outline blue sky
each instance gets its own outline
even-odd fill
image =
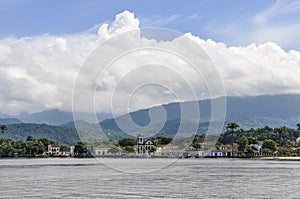
[[[125,10],[133,11],[136,17],[140,19],[141,27],[150,26],[169,28],[182,32],[192,32],[193,34],[205,39],[211,38],[212,40],[223,42],[228,45],[247,45],[251,43],[263,43],[269,40],[277,43],[286,49],[295,49],[299,50],[299,39],[296,32],[288,36],[280,31],[277,36],[278,28],[281,31],[287,27],[291,28],[290,32],[300,28],[296,26],[300,20],[299,3],[295,1],[255,0],[196,0],[192,1],[166,0],[161,1],[155,0],[129,0],[103,1],[89,0],[85,1],[81,0],[66,0],[62,1],[56,0],[22,0],[18,1],[4,0],[0,0],[0,37],[15,36],[15,37],[32,36],[45,33],[54,34],[68,34],[75,33],[87,30],[97,24],[113,21],[116,14],[120,13]],[[268,19],[263,24],[259,24],[256,19],[258,15]],[[273,32],[271,38],[265,35]],[[287,39],[281,37],[293,37]]]

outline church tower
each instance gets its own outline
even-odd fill
[[[143,154],[144,148],[144,138],[143,134],[139,134],[137,138],[137,146],[138,154]]]

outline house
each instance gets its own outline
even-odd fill
[[[74,154],[75,146],[70,146],[70,156],[74,156]]]
[[[145,137],[141,134],[139,134],[137,138],[137,144],[136,146],[137,150],[137,154],[146,154],[148,155],[153,150],[154,146],[153,142],[150,140],[149,139],[145,141],[144,138]]]
[[[231,152],[231,149],[230,151],[228,150],[223,150],[215,149],[217,150],[212,150],[205,154],[206,157],[226,157],[230,156]]]
[[[48,147],[48,154],[56,156],[60,155],[60,148],[59,144],[49,144]]]
[[[261,146],[258,144],[250,144],[250,145],[252,148],[253,149],[257,151],[257,152],[261,152],[262,150],[262,146]]]
[[[70,148],[67,148],[63,150],[58,153],[62,156],[70,156]]]
[[[101,146],[99,147],[94,147],[93,151],[93,155],[96,156],[103,156],[111,154],[109,153],[109,149],[110,148]]]
[[[300,141],[300,137],[299,136],[296,140],[296,145],[299,145]]]
[[[182,156],[183,151],[181,149],[180,150],[178,146],[174,145],[169,145],[162,147],[161,153],[163,156],[174,157],[178,157]]]
[[[225,146],[221,145],[223,146],[219,146],[214,149],[210,150],[211,151],[204,152],[203,151],[202,156],[209,157],[230,157],[232,153],[232,146]],[[237,151],[237,147],[235,146],[233,149],[233,151]]]
[[[164,149],[160,146],[156,148],[155,155],[157,156],[161,156],[162,154],[162,149]]]
[[[188,150],[183,153],[183,157],[187,158],[190,157],[199,157],[203,156],[203,151],[198,151]]]

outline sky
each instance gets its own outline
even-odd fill
[[[33,36],[48,33],[53,35],[62,34],[72,34],[88,30],[95,25],[113,21],[115,15],[126,10],[134,12],[136,17],[140,19],[141,27],[161,27],[173,29],[183,33],[190,32],[204,39],[211,39],[231,45],[246,45],[252,43],[261,43],[272,41],[277,43],[287,50],[294,49],[299,50],[300,36],[299,32],[300,10],[299,2],[294,0],[279,1],[271,0],[248,0],[244,1],[238,0],[192,0],[188,2],[176,0],[155,1],[151,0],[131,0],[101,1],[89,0],[85,1],[77,0],[52,1],[46,0],[41,1],[37,0],[24,0],[18,1],[0,0],[0,37],[14,36],[16,37]]]
[[[54,108],[68,111],[72,110],[72,94],[75,81],[83,64],[90,54],[104,41],[118,34],[130,30],[151,27],[167,28],[183,33],[188,38],[202,48],[216,66],[225,87],[226,95],[239,96],[288,93],[300,93],[300,43],[300,2],[295,0],[253,0],[249,1],[227,0],[221,1],[217,0],[185,1],[170,0],[158,1],[153,0],[135,1],[131,0],[123,1],[103,1],[89,0],[85,1],[67,0],[63,1],[37,0],[24,0],[18,1],[0,0],[0,114],[15,115],[25,111],[30,113]],[[161,96],[159,91],[148,88],[147,92],[137,92],[137,97],[144,100],[134,102],[133,109],[143,108],[172,101],[169,95]],[[100,112],[110,112],[108,96],[112,91],[107,88],[107,92],[99,92],[100,100],[104,98],[96,110]],[[112,80],[121,74],[122,68],[111,72],[107,79],[107,84],[115,84]],[[159,43],[152,44],[159,47],[166,46],[175,51],[179,45],[178,40],[174,40],[171,44]],[[188,100],[193,98],[187,96],[179,100]],[[182,47],[187,49],[191,47],[181,43]],[[156,71],[148,72],[157,77]],[[178,65],[178,70],[185,69]],[[153,58],[159,60],[157,56],[153,55]],[[171,64],[166,62],[160,60],[164,64]],[[153,78],[149,74],[149,81]],[[92,111],[83,109],[79,111]],[[140,73],[145,74],[146,70]]]

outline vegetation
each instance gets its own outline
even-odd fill
[[[173,139],[169,137],[159,136],[157,137],[156,137],[151,138],[151,140],[154,144],[154,145],[158,146],[159,145],[166,145],[170,143]]]
[[[29,157],[42,156],[47,149],[49,144],[58,143],[61,145],[61,151],[66,151],[68,145],[75,145],[75,154],[82,156],[84,154],[89,154],[94,146],[103,145],[108,146],[111,153],[118,153],[122,151],[134,154],[135,150],[136,140],[132,138],[122,138],[117,141],[111,140],[99,143],[92,143],[80,140],[75,128],[63,126],[54,126],[43,124],[15,124],[11,125],[0,125],[1,134],[0,143],[0,157],[11,157],[15,156],[22,157]],[[186,147],[187,144],[191,144],[193,150],[202,150],[204,146],[210,142],[210,136],[214,139],[219,136],[217,145],[231,145],[232,154],[240,156],[251,156],[255,152],[261,152],[271,154],[275,152],[279,155],[291,155],[300,154],[300,144],[295,141],[300,137],[300,122],[295,129],[284,126],[273,128],[266,126],[262,128],[253,128],[246,130],[240,128],[236,122],[231,122],[226,125],[226,131],[219,135],[214,135],[207,136],[204,134],[198,134],[191,138],[178,138],[173,141],[173,138],[159,135],[150,139],[154,143],[153,152],[159,147],[167,145],[171,143],[181,147]],[[253,146],[258,146],[262,147],[260,151]],[[30,134],[33,133],[34,137]],[[18,138],[22,139],[16,140]]]
[[[8,126],[2,125],[1,124],[0,129],[2,134],[6,131],[7,131],[8,128],[6,127]]]
[[[238,144],[238,155],[248,155],[254,153],[253,145],[258,145],[256,144],[263,143],[261,152],[265,153],[272,154],[277,151],[279,155],[289,155],[294,154],[300,152],[299,143],[296,143],[296,139],[300,137],[300,124],[297,124],[298,129],[289,128],[285,126],[281,127],[273,128],[266,126],[262,128],[258,128],[256,129],[252,128],[248,130],[238,129],[238,125],[235,125],[235,123],[229,123],[227,126],[227,131],[220,135],[218,145],[231,145]]]
[[[129,138],[125,138],[121,140],[119,140],[118,144],[119,142],[119,145],[123,147],[132,146],[136,145],[136,140]]]
[[[48,148],[48,144],[54,144],[54,141],[44,138],[35,139],[29,136],[28,137],[26,142],[20,141],[13,141],[15,140],[1,138],[0,141],[0,156],[3,157],[12,157],[16,156],[21,157],[29,157],[42,156],[47,149]]]
[[[192,145],[195,150],[200,150],[202,146],[202,142],[203,143],[205,139],[205,135],[203,134],[201,135],[196,135],[193,140]]]
[[[125,148],[125,152],[126,151],[130,153],[133,153],[135,151],[133,146],[126,146]]]
[[[274,153],[277,149],[277,145],[275,141],[268,139],[269,140],[265,140],[263,143],[263,146],[262,147],[264,152],[269,153]]]
[[[300,135],[300,130],[296,130],[291,128],[285,127],[272,128],[267,126],[266,126],[262,128],[253,129],[253,128],[246,130],[240,129],[233,132],[228,130],[224,133],[220,135],[219,142],[225,145],[231,144],[233,139],[234,144],[235,143],[243,136],[247,137],[250,142],[249,143],[249,144],[256,143],[259,141],[263,141],[269,139],[275,141],[278,145],[287,146],[289,147],[292,146],[292,142],[296,140]]]
[[[68,145],[73,145],[80,139],[77,132],[75,128],[62,126],[56,126],[44,124],[34,124],[24,123],[20,123],[18,124],[14,124],[6,125],[7,128],[1,129],[3,138],[14,140],[19,140],[26,141],[27,137],[29,136],[33,136],[36,138],[47,138],[47,139],[55,141],[56,143]]]

